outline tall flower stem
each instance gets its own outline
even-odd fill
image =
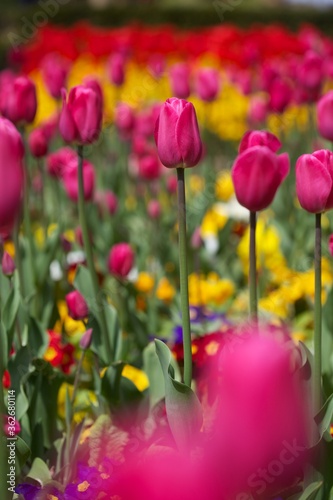
[[[182,326],[183,332],[184,358],[184,381],[187,386],[191,387],[192,373],[192,361],[191,338],[190,318],[189,309],[188,279],[187,260],[186,227],[186,209],[185,186],[185,168],[177,168],[178,213],[179,246],[180,285],[181,301]]]
[[[94,265],[94,263],[91,242],[90,243],[85,207],[83,173],[83,145],[78,145],[78,155],[79,159],[78,166],[78,170],[79,192],[78,201],[79,219],[82,232],[83,242],[89,271],[91,278],[95,300],[97,305],[97,312],[103,340],[109,361],[112,362],[113,358],[113,354],[108,335],[107,325],[104,308],[103,300],[99,288],[97,274]]]
[[[250,306],[250,315],[253,320],[257,321],[258,316],[257,293],[257,281],[256,258],[256,212],[250,211],[250,234],[249,257],[249,284]]]
[[[4,366],[3,368],[2,357],[0,353],[0,470],[3,475],[3,479],[7,477],[6,475],[8,470],[7,457],[7,450],[3,425],[3,415],[6,415],[6,410],[4,402],[4,393],[2,384],[2,380],[4,372]],[[6,481],[0,481],[0,492],[1,498],[6,499],[8,491],[7,493]]]
[[[315,414],[317,414],[321,407],[322,399],[321,395],[322,389],[321,384],[322,360],[322,307],[321,294],[322,290],[321,267],[321,213],[315,214],[315,253],[314,257],[315,279],[315,299],[314,310],[315,314],[314,321],[314,361],[313,384],[313,397]]]

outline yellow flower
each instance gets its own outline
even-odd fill
[[[164,277],[160,280],[156,291],[156,295],[159,300],[163,301],[168,303],[172,301],[176,293],[175,288],[173,287],[168,279]]]
[[[73,421],[76,423],[80,423],[86,415],[92,405],[96,406],[98,401],[96,395],[93,391],[85,389],[80,389],[77,393],[75,399],[73,407],[74,414],[73,417]],[[74,386],[64,382],[61,386],[58,393],[58,413],[61,418],[65,418],[65,410],[66,392],[68,391],[69,396],[70,400],[72,398]]]
[[[225,215],[220,212],[217,208],[213,206],[205,214],[201,224],[201,230],[200,230],[202,238],[204,238],[213,235],[217,235],[220,230],[224,227],[228,219]]]
[[[68,314],[68,310],[67,305],[65,301],[58,301],[57,306],[60,318],[60,320],[54,325],[54,330],[61,333],[64,330],[68,336],[72,336],[74,334],[80,333],[84,333],[86,329],[84,322],[75,320],[71,318]]]
[[[136,283],[135,281],[135,286],[137,290],[144,293],[148,293],[152,291],[154,286],[154,279],[149,273],[145,272],[140,272],[138,276]]]
[[[191,274],[189,277],[189,301],[191,306],[221,305],[234,294],[235,288],[233,283],[229,280],[222,279],[215,273],[211,273],[206,277],[195,274]]]
[[[231,176],[230,171],[224,170],[219,175],[216,181],[215,188],[216,197],[220,200],[223,201],[227,202],[231,197],[234,193],[234,188]]]
[[[205,180],[203,177],[196,174],[192,174],[189,179],[189,185],[190,189],[193,194],[198,194],[202,192],[204,190],[205,186]]]
[[[149,387],[149,381],[147,375],[141,370],[131,365],[126,364],[123,369],[122,373],[122,377],[123,376],[133,382],[133,383],[139,391],[143,392],[145,390]]]
[[[3,245],[4,251],[6,251],[13,259],[15,256],[15,248],[14,243],[10,240],[6,240]]]

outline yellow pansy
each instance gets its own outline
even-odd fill
[[[176,292],[175,288],[171,285],[170,281],[165,277],[164,277],[159,281],[158,286],[156,292],[156,297],[160,300],[168,303],[172,301],[176,293]]]
[[[218,207],[213,206],[205,214],[200,227],[200,231],[202,238],[204,238],[213,235],[217,235],[220,230],[224,227],[228,219],[226,215],[222,214],[217,208]]]
[[[91,405],[97,405],[98,402],[96,394],[93,391],[85,389],[80,389],[76,394],[76,395],[73,407],[74,408],[73,421],[77,423],[81,422],[86,415],[88,410],[91,408]],[[70,398],[72,398],[74,386],[64,382],[60,387],[58,394],[58,414],[61,418],[65,418],[65,406],[66,396],[67,390]]]
[[[122,376],[128,379],[133,382],[133,383],[137,388],[141,392],[145,390],[149,387],[149,381],[147,375],[141,370],[131,365],[126,364],[123,369],[122,374]]]

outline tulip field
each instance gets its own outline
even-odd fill
[[[149,27],[134,25],[110,30],[82,23],[67,28],[45,25],[30,42],[8,51],[8,66],[0,71],[0,409],[0,500],[333,500],[333,40],[309,24],[294,32],[277,25],[244,29],[228,24],[188,31],[169,26]]]

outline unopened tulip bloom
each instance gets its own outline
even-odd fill
[[[15,263],[13,259],[9,254],[8,252],[4,251],[4,253],[2,259],[1,268],[2,266],[2,273],[6,276],[12,276],[16,268],[16,267]]]
[[[24,180],[23,165],[24,148],[21,136],[13,124],[9,120],[0,117],[0,187],[1,191],[0,196],[0,235],[7,236],[12,230],[17,217],[19,213],[21,204]]]
[[[112,191],[108,190],[106,191],[97,191],[95,194],[95,201],[99,207],[103,210],[107,209],[107,211],[110,215],[114,215],[116,213],[118,206],[118,200],[116,196]]]
[[[175,194],[177,191],[177,177],[175,176],[171,176],[167,178],[166,186],[169,193],[171,194]]]
[[[156,153],[151,154],[147,154],[138,159],[138,172],[140,177],[145,180],[154,180],[160,177],[161,171],[160,163]]]
[[[216,98],[219,91],[220,86],[219,77],[219,73],[216,69],[212,68],[202,68],[197,72],[195,80],[195,89],[197,94],[201,100],[208,102],[212,101]]]
[[[35,158],[39,158],[43,157],[47,154],[48,148],[48,141],[44,129],[41,127],[33,130],[30,134],[28,141],[29,147],[32,154]]]
[[[250,148],[254,146],[264,146],[268,147],[271,151],[275,153],[280,149],[282,145],[278,138],[273,134],[267,131],[261,130],[255,130],[253,131],[249,131],[245,133],[240,143],[239,148],[239,154]]]
[[[320,88],[323,82],[324,76],[324,62],[323,58],[316,53],[312,51],[308,51],[305,55],[303,60],[300,65],[297,72],[297,77],[299,82],[301,86],[310,91],[313,91]]]
[[[289,172],[289,156],[285,153],[279,156],[266,146],[253,146],[239,154],[232,168],[231,174],[234,185],[236,197],[240,204],[252,212],[263,210],[271,204],[273,200],[278,188]]]
[[[42,67],[42,74],[45,84],[50,95],[56,99],[60,99],[61,95],[62,88],[66,88],[67,77],[69,70],[69,63],[59,55],[54,53],[51,53],[46,56],[42,62],[41,69]]]
[[[4,86],[1,91],[0,100],[0,110],[3,116],[11,121],[16,125],[20,125],[30,123],[32,123],[35,117],[37,108],[36,88],[34,83],[27,76],[22,76],[16,78]]]
[[[82,336],[79,343],[80,347],[82,350],[86,350],[90,348],[92,342],[92,338],[93,330],[91,327],[90,329],[86,330]]]
[[[123,54],[119,53],[115,53],[109,58],[108,65],[108,75],[110,80],[115,86],[119,87],[124,84],[125,78],[125,59]]]
[[[310,154],[305,154],[298,158],[296,165],[296,188],[297,196],[302,207],[309,212],[314,213],[320,213],[333,208],[333,153],[328,150],[320,150]]]
[[[333,90],[325,94],[320,100],[317,105],[317,117],[318,129],[321,136],[329,141],[333,142]]]
[[[264,98],[260,96],[253,96],[250,101],[250,105],[248,113],[248,118],[250,123],[256,125],[257,125],[265,121],[267,117],[268,111],[268,104],[265,98]]]
[[[153,76],[157,79],[161,77],[164,72],[165,68],[165,59],[162,55],[158,54],[153,54],[155,55],[151,56],[148,62],[148,67],[150,70]]]
[[[161,214],[161,206],[158,200],[151,200],[148,204],[147,208],[147,212],[150,218],[154,220],[155,219],[159,219],[159,218]]]
[[[132,249],[129,244],[125,243],[114,244],[109,254],[108,261],[108,266],[109,272],[117,277],[122,278],[126,278],[133,266],[134,258],[134,253]]]
[[[171,67],[169,72],[170,84],[173,95],[174,95],[181,99],[186,99],[190,94],[190,69],[187,63],[177,63]]]
[[[155,141],[157,146],[158,154],[163,165],[169,168],[181,168],[192,167],[198,164],[202,155],[202,145],[195,109],[192,103],[176,98],[169,98],[163,105],[155,127]]]
[[[83,85],[80,85],[71,89],[68,98],[63,88],[63,106],[60,117],[59,126],[60,133],[66,142],[76,142],[82,145],[89,144],[97,140],[101,131],[102,123],[102,103],[100,97],[96,91]]]
[[[272,82],[269,91],[270,96],[269,107],[272,112],[278,113],[282,113],[287,107],[290,103],[292,98],[292,90],[290,85],[285,81],[281,79],[277,79]]]
[[[64,147],[52,153],[47,156],[47,170],[50,176],[57,178],[61,178],[67,166],[74,161],[78,162],[78,157],[75,151],[69,147]]]
[[[63,173],[62,179],[64,187],[69,198],[73,201],[77,202],[78,198],[79,187],[78,182],[78,163],[76,159],[67,165]],[[83,162],[83,172],[84,194],[84,199],[87,201],[92,199],[94,193],[95,181],[95,172],[94,168],[92,164],[85,159]]]
[[[91,77],[87,77],[84,81],[84,86],[91,89],[95,91],[100,98],[102,108],[103,110],[104,104],[104,96],[102,87],[100,81],[96,78]]]
[[[83,296],[79,292],[75,290],[66,295],[66,302],[68,310],[69,316],[75,320],[81,320],[87,317],[89,312],[87,304]]]

